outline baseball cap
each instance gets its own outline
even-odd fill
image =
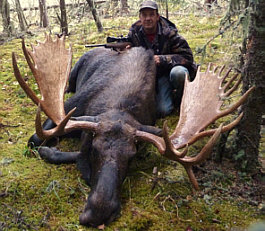
[[[140,11],[145,8],[150,8],[151,9],[158,10],[158,6],[156,2],[152,1],[145,1],[140,4],[140,8],[139,11]]]

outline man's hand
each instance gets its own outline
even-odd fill
[[[154,59],[155,63],[157,66],[160,65],[160,60],[159,55],[154,55]]]

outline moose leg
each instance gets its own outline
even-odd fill
[[[62,152],[57,149],[53,147],[52,148],[45,146],[41,147],[38,150],[41,157],[41,158],[50,163],[55,164],[67,164],[76,163],[76,161],[80,153],[81,152]]]

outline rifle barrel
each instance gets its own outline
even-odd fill
[[[124,49],[127,47],[125,46],[132,45],[130,42],[111,42],[113,43],[99,44],[90,44],[84,46],[87,48],[100,47],[111,48],[115,50],[116,49]]]
[[[89,48],[98,47],[104,47],[107,45],[105,44],[93,44],[89,45],[85,45],[85,47]]]

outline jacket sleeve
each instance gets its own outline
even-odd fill
[[[181,65],[184,66],[189,69],[193,64],[194,63],[193,56],[192,52],[186,40],[175,31],[171,31],[170,35],[169,36],[168,47],[169,45],[170,54],[160,55],[160,62],[161,67],[166,69],[170,69],[177,65]]]
[[[133,41],[133,30],[134,29],[130,28],[128,34],[127,33],[128,41],[129,39],[132,43]]]

